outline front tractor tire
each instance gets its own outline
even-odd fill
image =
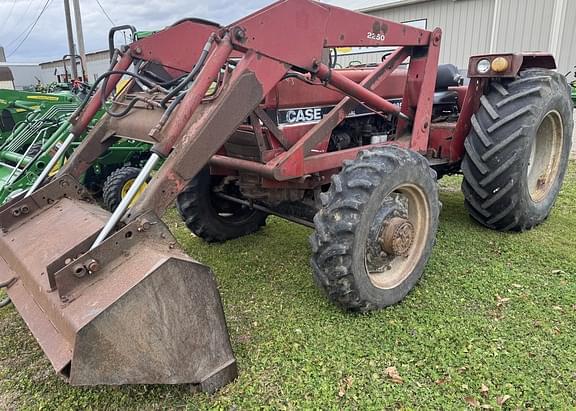
[[[179,212],[188,229],[197,236],[208,242],[222,242],[247,235],[258,231],[266,222],[267,214],[238,203],[234,203],[218,197],[217,190],[233,196],[239,196],[239,191],[233,183],[226,184],[222,177],[210,175],[209,171],[206,167],[198,173],[178,196],[176,205]]]
[[[492,82],[490,91],[481,98],[481,106],[472,119],[472,129],[465,142],[466,153],[462,163],[463,179],[462,188],[465,198],[465,204],[472,218],[486,227],[501,231],[522,231],[530,229],[544,221],[548,216],[559,192],[566,170],[571,146],[573,119],[570,88],[562,75],[548,70],[532,69],[520,72],[516,79],[500,82]]]
[[[364,312],[382,308],[400,302],[418,282],[431,253],[438,225],[439,209],[438,191],[435,172],[430,168],[424,157],[407,149],[390,146],[362,151],[354,161],[345,162],[341,172],[333,177],[328,191],[321,196],[322,206],[314,219],[316,229],[310,239],[313,254],[311,260],[316,282],[326,293],[330,300],[346,310]]]

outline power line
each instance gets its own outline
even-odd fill
[[[16,5],[16,0],[13,0],[12,5],[4,21],[0,26],[2,33],[6,27],[9,20],[12,15],[14,9],[15,3]]]
[[[46,2],[38,15],[34,21],[23,30],[25,31],[22,32],[11,41],[5,46],[8,47],[16,42],[20,38],[25,35],[24,39],[20,42],[16,48],[8,57],[14,54],[17,49],[19,48],[32,32],[40,18],[43,14],[49,5],[53,0],[46,0]]]
[[[28,38],[36,26],[41,17],[44,13],[53,0],[46,0],[46,1],[43,7],[38,15],[30,27],[30,28],[23,39],[22,39],[16,47],[7,57],[7,58],[12,56],[22,45]]]
[[[35,1],[36,0],[30,0],[28,3],[28,5],[25,10],[21,17],[21,19],[25,19],[23,18],[26,17],[28,12],[29,11],[31,6]]]
[[[31,24],[27,25],[23,32],[22,32],[7,43],[4,44],[5,48],[8,48],[24,35],[29,28],[30,28]],[[28,10],[29,12],[31,5],[36,1],[34,0],[30,0],[24,12],[20,17],[19,15],[19,20],[22,22],[28,14]]]
[[[19,34],[10,41],[5,46],[6,49],[10,47],[11,45],[16,43],[19,39],[27,33],[30,28],[34,25],[34,20],[33,22],[26,26],[26,28]],[[30,7],[30,4],[34,3],[35,0],[32,0],[29,4]],[[29,6],[24,13],[26,14],[29,8]]]
[[[112,26],[116,26],[116,25],[104,8],[100,2],[99,0],[96,0],[97,3],[103,13],[112,25]]]

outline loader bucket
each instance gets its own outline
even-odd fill
[[[55,368],[73,385],[124,384],[194,384],[204,391],[213,391],[235,378],[237,370],[215,281],[209,268],[195,261],[183,253],[163,222],[151,213],[125,226],[92,251],[88,251],[93,240],[111,215],[91,201],[80,184],[70,176],[64,176],[40,189],[30,197],[16,200],[0,208],[0,283],[8,283],[8,295]]]

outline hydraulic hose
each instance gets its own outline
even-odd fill
[[[198,62],[190,72],[178,86],[177,86],[162,99],[161,104],[165,107],[167,102],[186,87],[187,84],[192,81],[204,66],[215,39],[215,35],[213,33],[209,38],[204,47],[200,55]]]

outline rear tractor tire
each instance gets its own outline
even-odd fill
[[[541,69],[531,69],[520,72],[516,79],[491,83],[491,91],[481,98],[481,106],[472,119],[472,129],[465,142],[466,153],[462,163],[463,179],[462,188],[465,198],[465,204],[472,218],[486,227],[502,231],[522,231],[530,229],[541,223],[548,217],[559,192],[565,175],[571,146],[573,119],[570,88],[563,76],[555,72]]]
[[[249,207],[220,198],[215,192],[217,188],[228,194],[235,196],[239,195],[237,187],[231,184],[222,186],[222,177],[210,175],[209,171],[206,167],[197,174],[190,182],[185,190],[178,195],[177,202],[177,208],[183,220],[190,231],[207,242],[222,242],[247,235],[258,231],[266,222],[267,214]]]
[[[311,262],[316,282],[326,293],[330,300],[346,310],[364,312],[382,308],[397,303],[403,299],[419,280],[431,253],[437,231],[440,206],[435,172],[430,168],[425,158],[411,150],[390,146],[361,151],[355,161],[347,161],[339,174],[333,176],[329,190],[321,196],[322,206],[314,218],[316,230],[310,238],[313,253]]]

